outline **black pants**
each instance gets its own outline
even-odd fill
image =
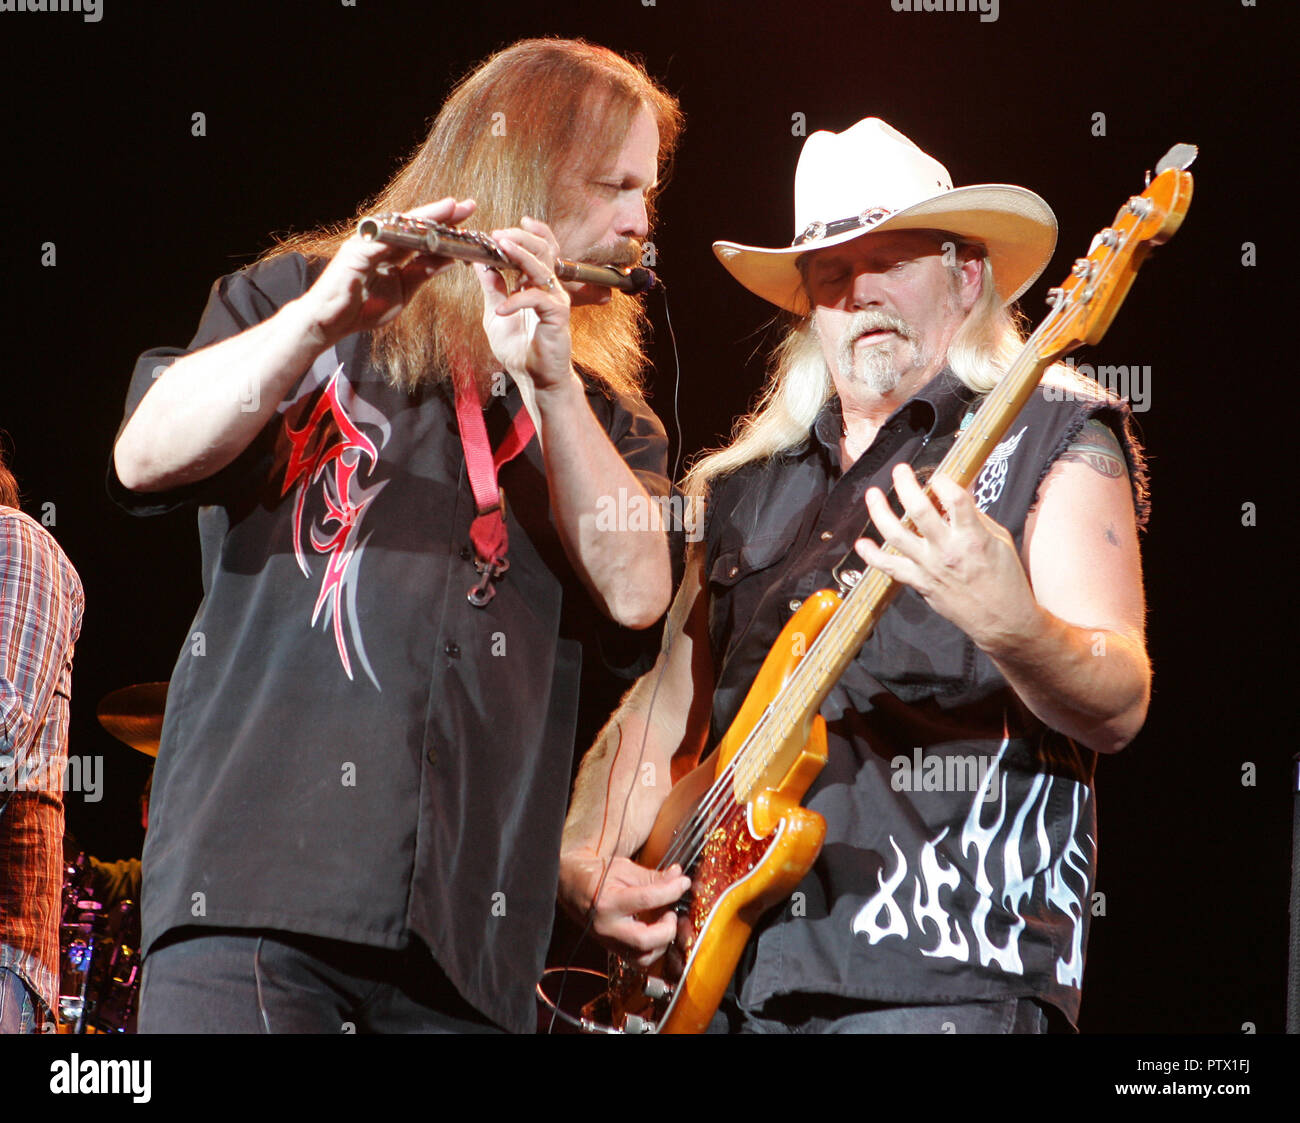
[[[742,1009],[729,994],[709,1027],[709,1033],[773,1034],[1045,1034],[1051,1030],[1047,1008],[1031,998],[938,1005],[895,1006],[819,995],[790,995],[769,1000],[760,1015]]]
[[[427,949],[417,941],[404,950],[389,950],[275,931],[190,928],[173,934],[150,950],[144,965],[139,1022],[140,1033],[481,1033],[502,1032],[460,998]]]

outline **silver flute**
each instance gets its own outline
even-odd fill
[[[399,213],[385,213],[367,217],[360,222],[357,233],[366,241],[375,241],[432,255],[485,264],[498,269],[518,270],[493,240],[483,233],[460,229],[430,220]],[[623,268],[572,262],[556,260],[554,273],[561,280],[607,287],[631,294],[645,293],[660,283],[654,272],[642,266]]]

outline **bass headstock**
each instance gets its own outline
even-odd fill
[[[1047,294],[1052,310],[1032,338],[1042,359],[1056,359],[1084,343],[1093,344],[1103,337],[1128,292],[1136,273],[1152,248],[1172,238],[1181,225],[1192,198],[1192,176],[1187,170],[1198,152],[1194,145],[1177,144],[1157,164],[1157,174],[1140,195],[1132,196],[1120,209],[1111,225],[1096,233],[1087,256],[1076,259],[1066,280]]]

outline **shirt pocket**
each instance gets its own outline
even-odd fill
[[[770,568],[787,555],[787,544],[782,538],[768,537],[723,544],[710,570],[708,579],[711,586],[722,590],[734,588],[753,575]]]
[[[789,545],[783,538],[766,537],[745,541],[738,536],[729,542],[723,542],[708,572],[709,612],[709,629],[716,667],[721,667],[729,652],[744,640],[761,602],[774,585],[775,569],[788,555]],[[765,655],[768,644],[763,642],[764,637],[756,637],[755,641],[762,649],[759,656]],[[782,621],[777,621],[773,639]]]

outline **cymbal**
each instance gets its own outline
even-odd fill
[[[113,736],[133,748],[152,757],[157,757],[169,682],[156,682],[131,685],[111,692],[102,699],[97,708],[97,716],[102,726]]]

